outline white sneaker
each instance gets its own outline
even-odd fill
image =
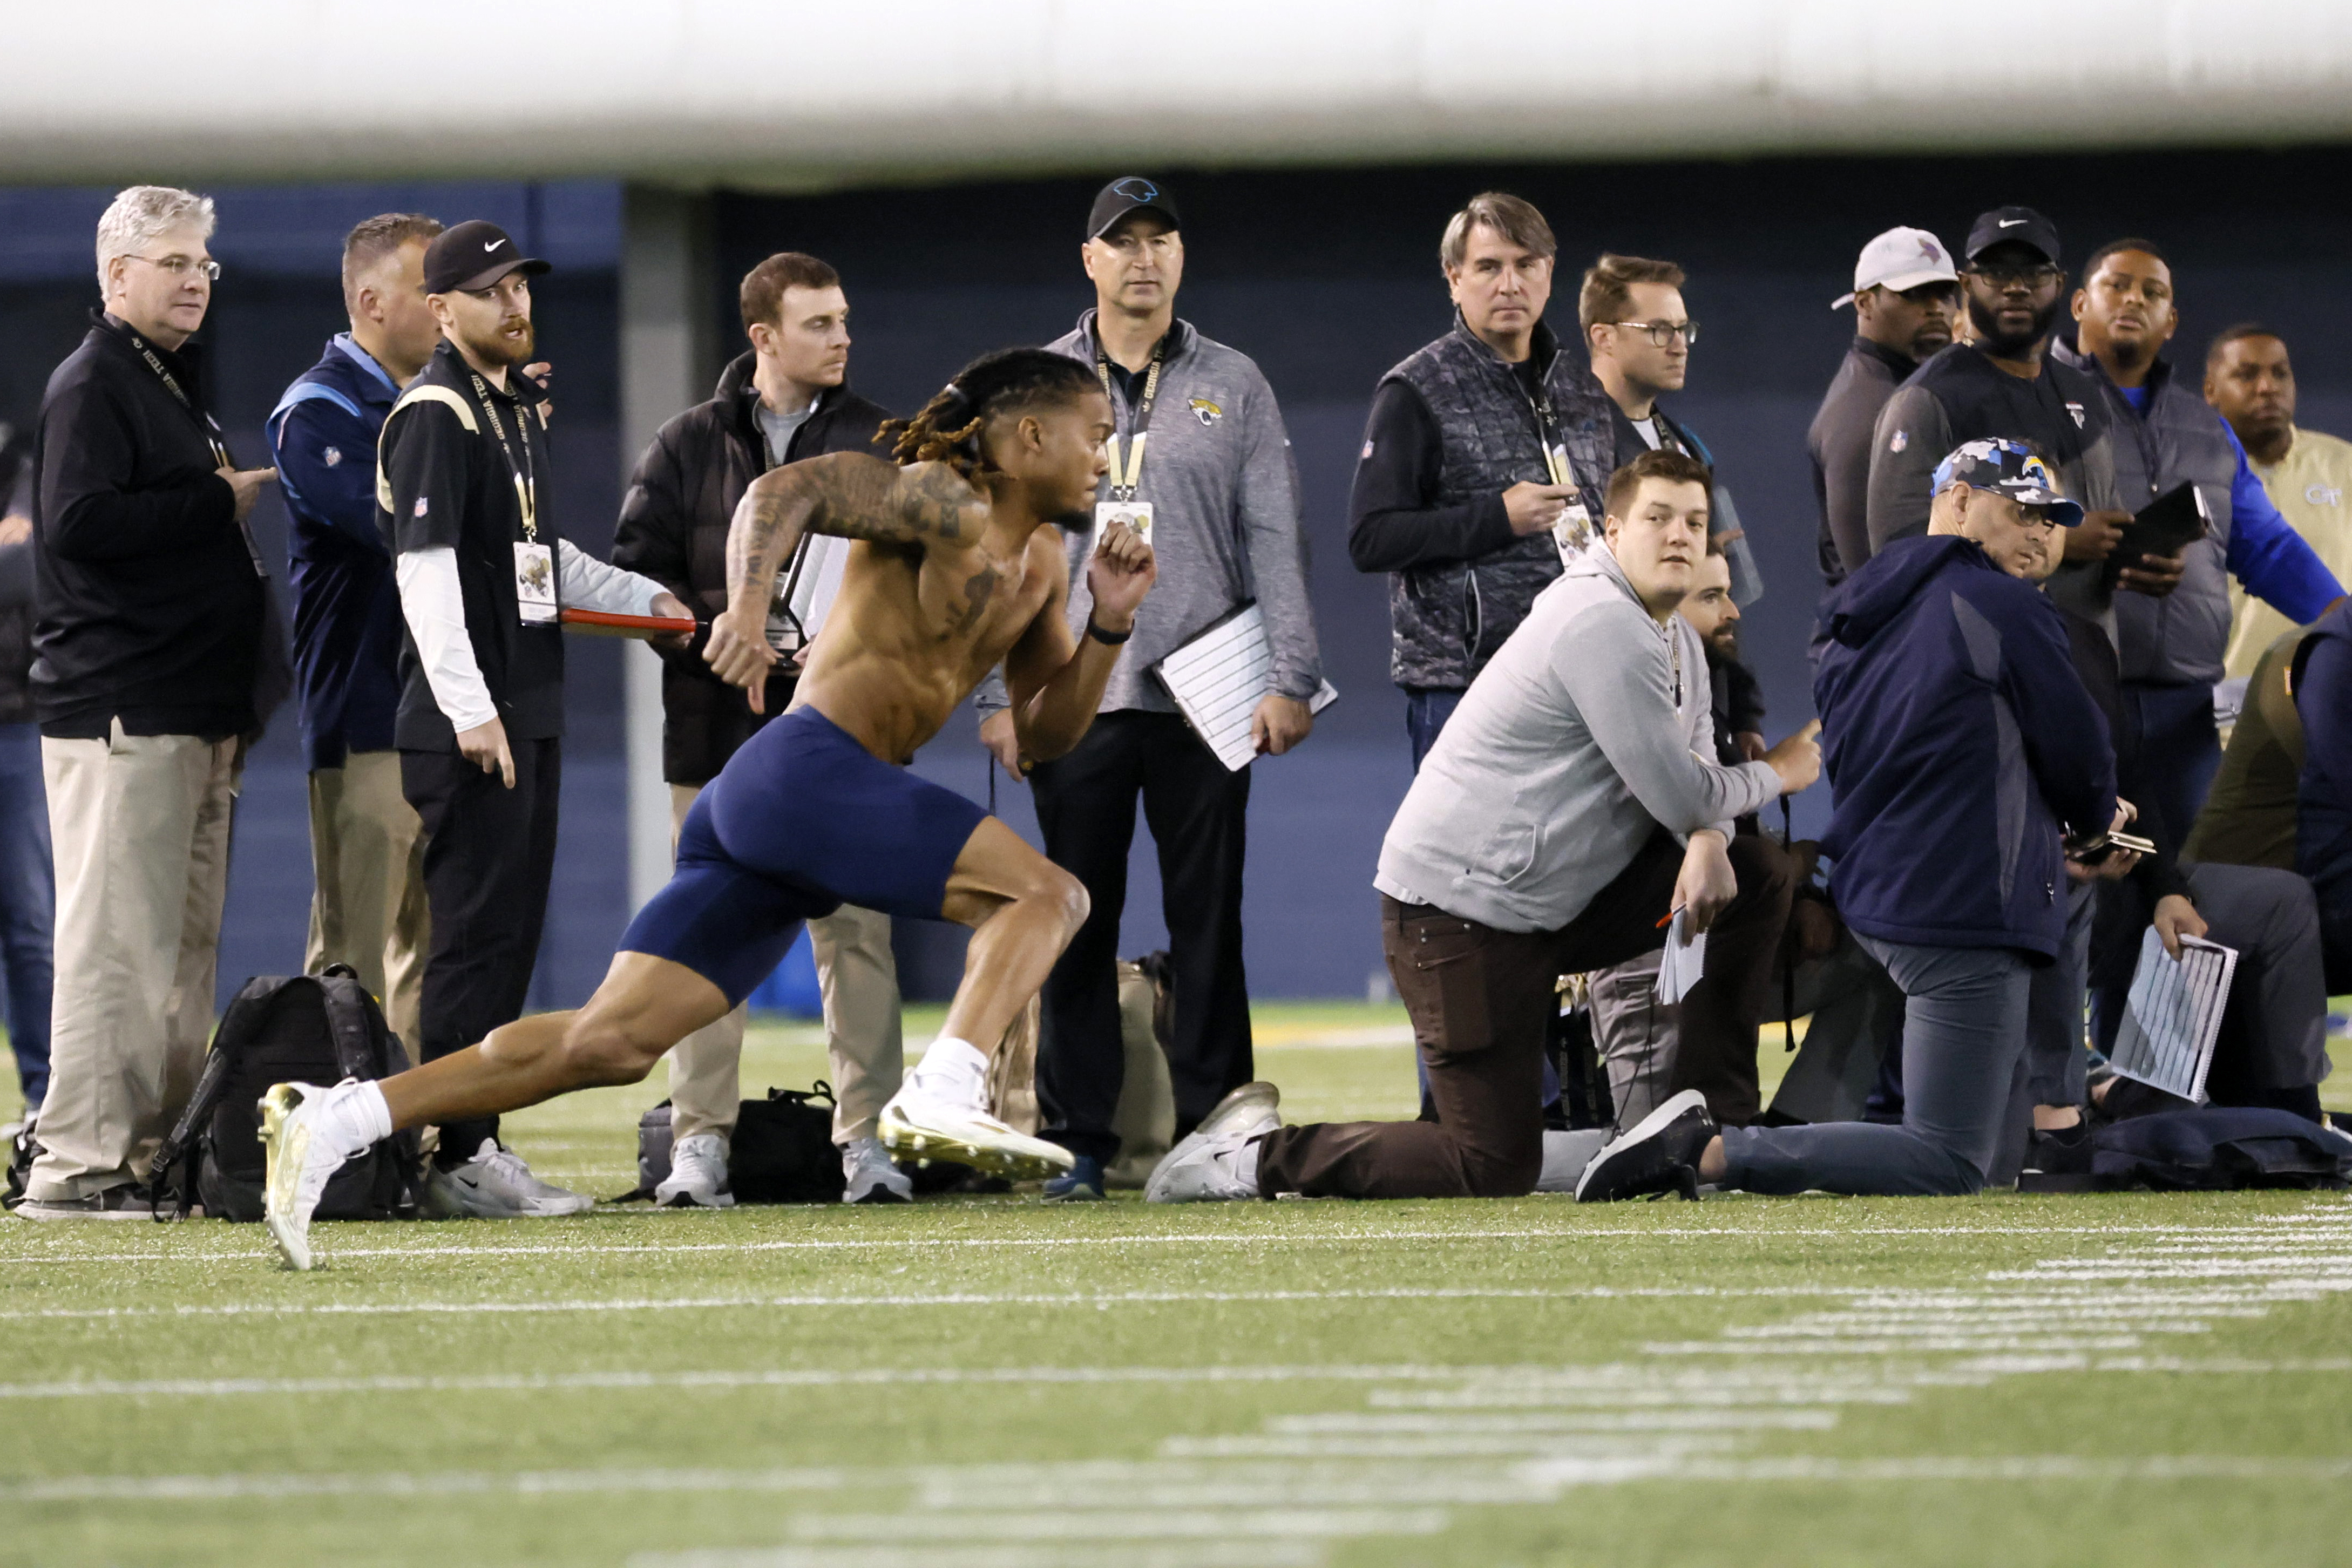
[[[910,1078],[881,1112],[877,1121],[880,1145],[892,1158],[959,1163],[1014,1181],[1048,1179],[1070,1169],[1075,1156],[1060,1146],[1018,1133],[984,1110],[933,1094]]]
[[[428,1209],[443,1218],[514,1218],[560,1217],[585,1212],[593,1207],[593,1198],[545,1183],[534,1176],[522,1158],[493,1139],[485,1139],[471,1160],[446,1171],[436,1165],[428,1174],[424,1199]]]
[[[895,1204],[913,1201],[912,1181],[898,1169],[878,1138],[869,1135],[842,1145],[840,1152],[845,1184],[843,1202],[853,1204]]]
[[[1244,1200],[1261,1197],[1256,1179],[1257,1153],[1254,1141],[1281,1127],[1278,1089],[1263,1082],[1246,1084],[1228,1094],[1189,1136],[1178,1143],[1155,1167],[1146,1185],[1145,1201],[1156,1203]]]
[[[655,1189],[656,1207],[728,1208],[736,1203],[729,1179],[727,1145],[716,1133],[699,1133],[677,1141],[672,1148],[670,1174]]]
[[[351,1117],[341,1113],[346,1102],[365,1086],[349,1079],[327,1090],[298,1082],[273,1085],[258,1103],[261,1138],[266,1151],[265,1223],[286,1265],[295,1270],[308,1270],[315,1265],[308,1233],[311,1217],[328,1181],[348,1159],[368,1147],[363,1133],[353,1130]]]

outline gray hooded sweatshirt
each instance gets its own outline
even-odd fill
[[[1762,762],[1727,768],[1717,763],[1704,644],[1679,614],[1660,624],[1642,605],[1605,542],[1597,539],[1536,599],[1528,615],[1473,683],[1418,773],[1384,840],[1374,886],[1403,903],[1423,904],[1499,930],[1525,933],[1561,929],[1626,868],[1661,825],[1679,838],[1710,826],[1728,835],[1734,820],[1780,795],[1778,774]]]

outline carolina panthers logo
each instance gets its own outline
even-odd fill
[[[1221,407],[1213,402],[1199,398],[1190,399],[1191,411],[1203,427],[1212,426],[1223,415]]]
[[[1152,183],[1138,177],[1128,177],[1116,182],[1111,188],[1117,193],[1134,203],[1150,204],[1157,202],[1160,193]]]

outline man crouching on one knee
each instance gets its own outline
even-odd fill
[[[1161,1164],[1146,1196],[1160,1201],[1305,1195],[1381,1198],[1525,1195],[1535,1187],[1542,1157],[1542,1047],[1559,975],[1609,967],[1660,946],[1677,911],[1693,932],[1709,932],[1702,979],[1681,1006],[1685,1038],[1739,1040],[1753,1051],[1778,939],[1792,892],[1785,870],[1732,836],[1732,820],[1814,782],[1821,766],[1813,725],[1780,742],[1759,761],[1729,768],[1716,763],[1706,663],[1696,634],[1676,612],[1709,549],[1710,470],[1686,455],[1654,450],[1616,471],[1607,486],[1604,538],[1576,555],[1473,683],[1423,767],[1387,834],[1377,870],[1386,962],[1412,1018],[1439,1121],[1280,1126],[1268,1086],[1244,1088]]]

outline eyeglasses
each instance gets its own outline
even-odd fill
[[[1996,289],[2035,288],[2062,277],[2063,270],[2053,264],[2044,263],[2032,266],[2012,265],[1972,266],[1969,271]]]
[[[184,277],[194,272],[214,282],[221,277],[222,269],[219,262],[207,258],[201,261],[177,253],[159,258],[130,255],[125,259],[141,262],[153,267],[174,277]]]
[[[1695,345],[1699,326],[1696,321],[1686,320],[1680,322],[1654,321],[1650,322],[1622,321],[1604,323],[1614,328],[1643,331],[1654,346],[1665,348],[1678,336],[1685,345]]]

